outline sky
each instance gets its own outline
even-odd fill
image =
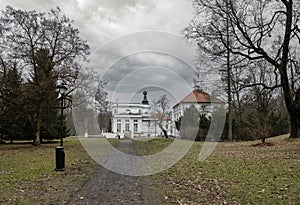
[[[7,5],[17,8],[28,10],[34,10],[45,12],[52,8],[59,7],[65,15],[74,21],[74,27],[78,28],[83,39],[86,39],[91,48],[91,55],[89,64],[100,77],[102,79],[108,81],[107,88],[109,92],[109,101],[133,101],[142,100],[142,91],[147,90],[151,101],[163,94],[167,94],[172,102],[174,104],[185,96],[192,90],[195,67],[196,55],[196,48],[187,44],[183,38],[181,32],[184,27],[187,26],[193,15],[192,0],[59,0],[1,0],[0,7],[2,9]]]

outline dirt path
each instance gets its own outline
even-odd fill
[[[159,204],[159,198],[155,192],[151,189],[148,177],[136,177],[121,175],[106,169],[101,166],[100,165],[95,174],[91,178],[83,187],[80,191],[74,194],[72,198],[67,204],[70,205],[94,205],[98,204],[105,205],[117,205],[121,204],[128,205],[136,205],[140,204],[151,205]],[[121,151],[134,155],[135,151],[132,146],[132,140],[121,140],[117,148]]]

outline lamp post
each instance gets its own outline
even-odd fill
[[[64,102],[64,98],[67,90],[66,86],[59,84],[57,87],[61,96],[60,98],[61,104],[60,122],[61,126],[60,139],[60,146],[57,146],[56,149],[56,171],[63,171],[65,168],[65,156],[63,144],[63,131],[64,133],[63,126],[63,116]]]

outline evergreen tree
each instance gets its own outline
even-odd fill
[[[53,9],[46,13],[39,13],[35,11],[27,11],[16,9],[8,6],[1,12],[0,23],[0,27],[5,29],[1,30],[0,40],[1,46],[5,51],[5,55],[0,51],[0,66],[3,67],[4,62],[17,62],[18,68],[23,70],[26,75],[30,72],[30,76],[26,81],[23,89],[25,108],[34,138],[34,145],[40,145],[42,133],[46,130],[55,130],[57,115],[57,103],[56,82],[58,77],[64,81],[70,89],[70,92],[77,88],[76,80],[81,69],[81,63],[86,61],[89,54],[89,47],[85,40],[80,37],[79,30],[73,27],[73,22],[61,13],[59,8]]]
[[[22,81],[20,73],[19,74],[17,70],[14,66],[14,68],[8,70],[7,74],[4,79],[3,77],[1,92],[0,116],[0,122],[2,135],[4,135],[11,140],[11,142],[15,139],[23,139],[24,135],[23,136],[23,131],[26,127],[26,115],[24,112],[24,102],[22,94]]]
[[[197,108],[193,105],[190,106],[190,107],[185,110],[182,119],[181,117],[180,128],[180,135],[181,137],[186,139],[195,140],[197,137],[199,128],[200,118],[200,113]]]
[[[36,69],[31,74],[31,78],[26,85],[24,93],[26,100],[26,104],[28,112],[28,117],[34,131],[34,144],[37,145],[41,143],[42,137],[42,132],[45,138],[53,138],[45,135],[52,133],[57,128],[59,102],[57,101],[58,97],[58,93],[56,90],[57,75],[55,73],[53,69],[53,64],[50,58],[48,51],[44,49],[41,49],[36,52],[34,60],[36,63]]]

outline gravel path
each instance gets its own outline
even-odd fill
[[[150,186],[148,177],[136,177],[121,175],[106,169],[100,166],[96,172],[86,184],[82,188],[79,192],[75,193],[72,198],[67,204],[70,205],[94,205],[98,204],[105,205],[122,205],[120,204],[129,205],[140,205],[138,204],[152,205],[161,204],[156,194],[151,188]],[[135,154],[135,151],[132,146],[132,140],[121,140],[117,148],[118,149],[129,154]]]

